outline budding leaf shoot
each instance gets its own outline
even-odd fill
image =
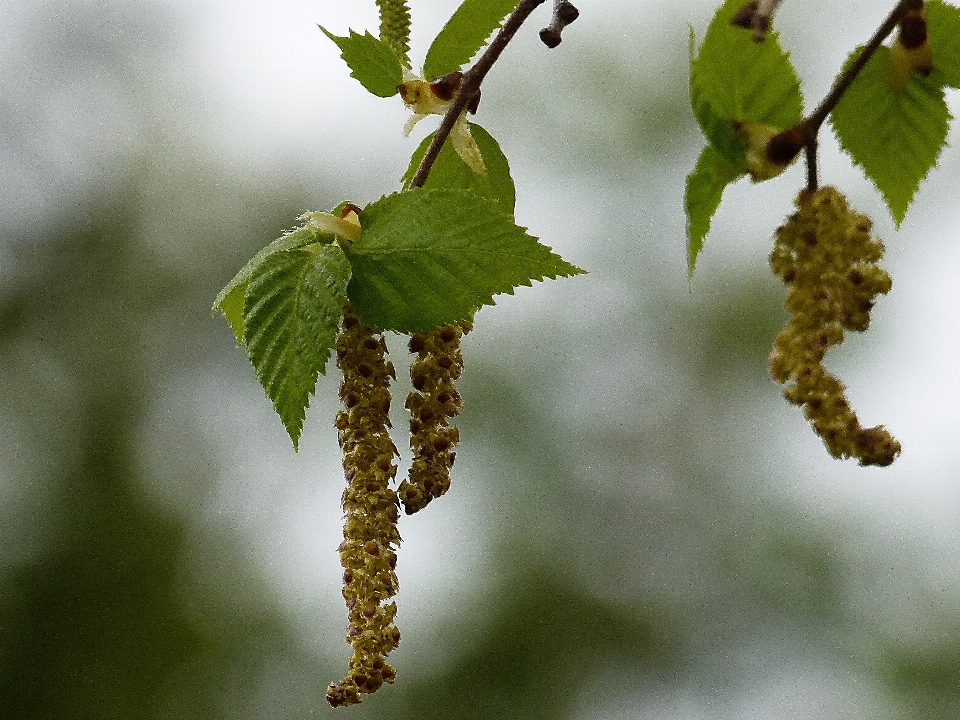
[[[495,139],[481,126],[471,123],[469,129],[479,148],[487,170],[485,175],[478,174],[465,163],[450,142],[445,142],[424,186],[425,189],[441,188],[469,190],[476,195],[500,202],[501,206],[510,213],[514,211],[516,191],[507,160]],[[402,179],[404,189],[408,188],[434,136],[431,132],[413,154],[408,169]]]
[[[730,22],[743,4],[740,0],[728,0],[716,13],[698,50],[692,29],[690,37],[690,89],[691,105],[712,152],[701,155],[696,168],[687,181],[685,202],[688,218],[688,270],[691,276],[713,214],[719,205],[724,188],[747,172],[748,143],[738,129],[746,125],[768,126],[776,130],[786,130],[802,119],[803,101],[798,78],[787,53],[781,47],[776,33],[769,33],[762,43],[754,42],[750,32]]]

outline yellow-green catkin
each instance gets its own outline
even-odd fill
[[[450,486],[450,472],[456,458],[455,447],[459,440],[459,428],[449,426],[448,420],[458,414],[464,404],[454,382],[460,378],[464,366],[459,339],[473,327],[469,320],[431,332],[412,335],[409,344],[410,352],[418,354],[409,371],[414,389],[409,395],[405,405],[410,413],[410,445],[414,455],[409,475],[399,486],[399,497],[407,514],[415,513],[446,492]]]
[[[398,590],[395,548],[401,543],[397,525],[399,514],[397,494],[389,485],[396,475],[396,448],[389,435],[390,382],[395,376],[393,364],[385,360],[387,349],[382,335],[359,321],[348,303],[337,343],[337,363],[344,376],[339,395],[343,406],[336,419],[347,486],[341,498],[345,516],[344,541],[339,548],[343,573],[343,594],[348,610],[347,642],[353,649],[347,674],[343,680],[330,684],[326,697],[333,708],[361,702],[361,693],[373,693],[384,683],[393,683],[396,672],[384,659],[400,642],[400,633],[394,622],[396,602],[387,602]]]
[[[792,317],[776,340],[770,360],[770,373],[776,381],[785,385],[784,395],[791,403],[800,406],[829,451],[836,458],[856,457],[860,464],[885,466],[892,463],[901,450],[899,442],[882,426],[863,428],[846,398],[844,385],[822,366],[828,348],[843,341],[845,330],[864,331],[870,324],[870,313],[877,295],[888,293],[892,284],[891,278],[878,264],[884,252],[883,243],[871,236],[871,221],[865,216],[850,209],[843,194],[833,187],[824,187],[813,193],[802,191],[797,201],[798,211],[777,231],[775,245],[770,257],[771,267],[789,289],[786,306]]]
[[[375,0],[379,9],[381,22],[380,27],[380,39],[389,44],[395,51],[398,57],[405,66],[410,67],[409,52],[410,48],[409,44],[411,20],[410,12],[405,0]]]

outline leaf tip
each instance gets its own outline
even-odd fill
[[[295,454],[299,452],[299,440],[302,433],[302,424],[295,429],[289,426],[286,427],[288,433],[292,442]]]

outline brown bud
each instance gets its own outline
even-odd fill
[[[419,391],[423,390],[426,384],[427,379],[425,375],[418,373],[411,377],[411,381],[414,388]]]
[[[463,73],[459,71],[454,72],[434,80],[429,85],[432,93],[439,99],[445,101],[452,100],[460,86],[463,77]]]
[[[757,0],[753,0],[739,8],[731,20],[731,25],[747,29],[752,29],[753,21],[755,15],[758,9],[759,4]]]
[[[562,41],[562,36],[561,31],[554,27],[547,27],[539,30],[539,36],[541,40],[548,48],[552,49],[558,46]]]
[[[926,43],[928,38],[926,13],[922,10],[911,10],[905,14],[900,23],[899,41],[905,49],[910,50],[918,49]]]
[[[792,128],[779,133],[771,138],[767,145],[766,151],[767,157],[772,163],[780,165],[787,165],[793,161],[802,148],[804,143],[803,136],[798,128]]]
[[[363,209],[352,203],[346,203],[341,211],[340,216],[341,219],[345,219],[350,213],[354,213],[359,216]]]

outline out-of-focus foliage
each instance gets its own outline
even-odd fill
[[[3,652],[0,656],[0,696],[11,718],[121,717],[227,717],[230,703],[268,710],[270,689],[262,681],[270,663],[312,662],[300,654],[257,571],[245,568],[229,535],[214,527],[195,528],[147,494],[151,479],[138,458],[143,416],[162,370],[162,355],[145,351],[144,329],[170,297],[185,313],[190,292],[174,274],[152,263],[137,228],[138,179],[134,174],[125,189],[111,198],[92,197],[69,218],[52,217],[38,236],[11,238],[20,249],[43,242],[51,260],[30,264],[3,299],[3,331],[0,337],[6,405],[4,416],[6,466],[2,482],[9,496],[35,496],[33,512],[13,511],[6,531],[10,549],[22,548],[21,557],[11,558],[0,571]],[[183,479],[200,491],[217,479],[198,464],[194,477]],[[203,448],[169,448],[170,454],[194,453],[198,462]]]
[[[958,607],[946,573],[931,580],[924,567],[949,565],[926,548],[892,543],[883,530],[784,496],[809,482],[858,483],[862,471],[823,465],[815,438],[798,449],[785,442],[776,390],[766,378],[766,358],[782,314],[780,291],[765,276],[765,251],[715,277],[703,261],[694,295],[687,293],[679,197],[698,137],[686,117],[683,22],[678,17],[674,74],[642,74],[665,56],[663,48],[636,49],[643,62],[591,70],[571,33],[557,54],[536,55],[544,73],[529,86],[521,84],[536,38],[484,88],[484,112],[514,161],[517,183],[535,183],[537,193],[518,207],[518,223],[540,214],[546,243],[588,254],[592,273],[557,291],[584,312],[558,318],[549,289],[503,299],[465,340],[463,443],[450,492],[436,503],[437,521],[459,511],[470,521],[454,527],[403,520],[398,621],[405,638],[393,656],[401,681],[348,713],[359,719],[536,718],[555,720],[764,717],[955,720],[957,713]],[[293,571],[263,565],[261,525],[243,526],[223,506],[222,496],[247,485],[265,525],[281,515],[299,479],[260,459],[293,455],[274,419],[263,412],[262,444],[237,442],[224,418],[235,412],[255,416],[264,402],[240,350],[225,354],[231,331],[209,317],[209,300],[247,258],[305,209],[335,204],[324,177],[277,179],[232,166],[216,153],[220,137],[192,137],[216,125],[191,124],[191,94],[155,71],[193,61],[179,44],[189,33],[163,16],[182,5],[49,3],[43,17],[28,6],[8,17],[11,57],[31,58],[29,67],[0,67],[4,89],[16,89],[15,70],[43,93],[0,95],[11,131],[3,193],[19,199],[0,235],[0,707],[16,719],[333,718],[322,693],[347,656],[338,576],[311,596],[312,626],[279,574],[308,575],[332,551],[319,543]],[[69,91],[96,76],[112,89],[102,117],[73,115],[79,138],[138,139],[110,158],[94,140],[53,151],[40,119],[69,124],[46,109],[84,100]],[[526,130],[540,94],[584,98],[601,123],[575,125],[563,111]],[[199,390],[172,416],[157,412],[175,385]],[[575,138],[535,167],[541,135]],[[309,484],[338,496],[342,477],[309,469]],[[471,592],[438,594],[427,569],[452,577]],[[317,527],[340,525],[336,500],[310,518]],[[439,534],[443,556],[403,556]],[[745,236],[725,232],[722,211],[713,229],[718,246]],[[122,128],[113,107],[137,108],[132,126]],[[407,358],[401,338],[390,336],[395,363]],[[332,416],[316,423],[332,439]],[[158,437],[169,444],[151,463]],[[577,91],[557,88],[566,75]],[[465,556],[482,557],[462,572]]]

